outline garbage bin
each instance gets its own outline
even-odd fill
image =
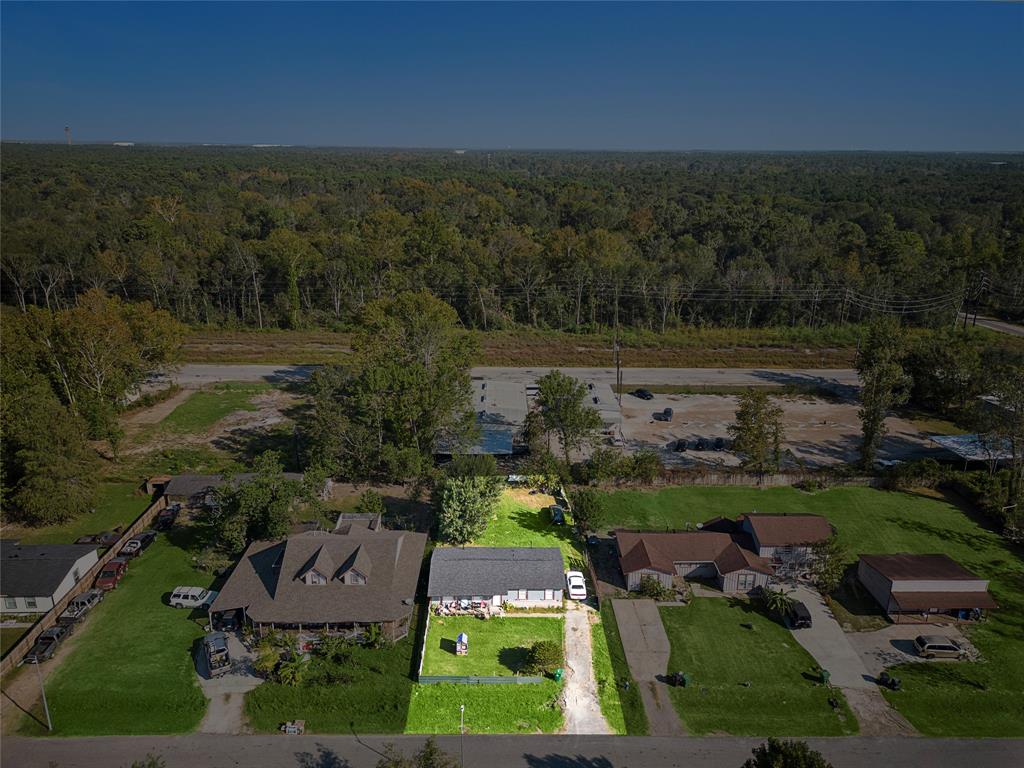
[[[688,673],[682,673],[681,678],[681,683],[683,687],[689,687],[691,680],[691,675]]]
[[[829,671],[825,669],[821,669],[820,674],[821,682],[826,685],[829,685],[830,675]]]
[[[562,681],[564,673],[564,668],[557,668],[554,673],[554,677],[555,681],[560,682]]]

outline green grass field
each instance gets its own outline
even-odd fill
[[[688,672],[692,677],[691,686],[669,688],[673,704],[688,730],[695,734],[727,733],[740,736],[832,736],[856,734],[858,725],[840,693],[813,681],[814,659],[795,641],[788,630],[754,610],[747,601],[700,597],[687,606],[660,608],[662,620],[671,643],[670,670]],[[831,695],[840,700],[840,709],[834,712],[828,701]]]
[[[64,524],[35,529],[30,528],[18,529],[16,536],[24,543],[31,544],[73,543],[79,537],[128,525],[143,512],[150,503],[150,498],[138,492],[138,483],[110,482],[99,484],[95,510]],[[10,534],[5,530],[5,535],[15,535],[12,529]]]
[[[754,510],[765,512],[805,512],[825,515],[836,527],[852,563],[859,553],[945,553],[972,571],[990,579],[990,590],[1001,607],[980,624],[965,629],[985,660],[981,663],[906,665],[893,672],[904,679],[904,691],[885,695],[922,733],[935,736],[1024,736],[1024,564],[1020,552],[970,514],[945,498],[848,486],[811,494],[788,488],[761,489],[684,487],[649,493],[625,491],[604,496],[604,508],[595,527],[678,528],[719,515],[733,516]]]
[[[432,616],[425,641],[423,675],[439,675],[508,676],[521,672],[533,643],[549,639],[562,645],[564,632],[564,620],[560,618],[535,617],[494,618],[483,621],[474,617],[452,617]],[[456,636],[464,631],[469,639],[469,653],[464,656],[456,656]]]
[[[628,734],[617,678],[613,666],[604,627],[599,622],[591,625],[592,659],[594,675],[597,683],[599,700],[602,713],[614,733],[621,735]]]
[[[204,432],[223,418],[236,411],[252,411],[257,409],[251,402],[253,396],[271,389],[271,384],[263,382],[226,382],[194,393],[185,402],[178,406],[160,422],[161,427],[177,433],[195,433]]]
[[[546,509],[533,509],[518,501],[507,491],[498,502],[494,516],[490,521],[483,536],[474,541],[474,545],[496,547],[560,547],[567,568],[584,569],[585,560],[581,545],[571,525],[553,525]]]
[[[465,705],[465,725],[468,733],[554,733],[563,725],[563,716],[557,702],[562,684],[550,679],[540,683],[497,685],[466,685],[444,684],[415,685],[410,699],[406,732],[418,734],[457,734],[460,726],[460,705]]]
[[[620,635],[610,601],[605,601],[600,608],[601,623],[593,627],[594,638],[595,670],[598,674],[599,692],[602,710],[611,725],[613,721],[613,715],[609,715],[609,711],[615,712],[615,698],[622,713],[625,731],[629,735],[647,735],[649,727],[639,689],[632,677],[626,660]],[[607,673],[607,669],[603,669],[598,673],[596,656],[599,652],[600,641],[597,637],[598,632],[604,636],[604,648],[608,654],[608,659],[616,688],[612,689],[603,677]],[[622,684],[628,682],[628,688]]]
[[[123,582],[96,607],[78,633],[77,644],[47,685],[47,696],[55,727],[52,735],[65,736],[163,734],[186,733],[197,727],[208,705],[198,685],[192,657],[195,640],[204,634],[200,624],[190,619],[189,612],[168,607],[164,596],[177,585],[209,586],[209,577],[193,569],[189,553],[179,545],[187,541],[191,531],[179,527],[168,537],[162,536],[132,564]],[[32,735],[47,735],[37,721],[26,716],[20,732]]]
[[[0,628],[0,657],[4,656],[10,648],[14,646],[31,627],[25,626],[23,627],[6,627]]]

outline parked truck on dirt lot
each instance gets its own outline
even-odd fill
[[[87,591],[77,596],[70,601],[65,609],[58,617],[58,623],[63,624],[74,624],[81,620],[96,604],[102,600],[105,594],[103,590],[94,588]]]

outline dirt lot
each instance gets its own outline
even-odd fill
[[[718,395],[674,395],[656,394],[653,400],[645,401],[624,394],[622,402],[622,433],[627,449],[653,448],[660,452],[667,466],[684,467],[699,464],[734,466],[740,463],[735,455],[727,451],[693,451],[692,444],[698,438],[728,438],[728,426],[734,421],[737,402],[736,396]],[[861,430],[855,402],[833,402],[806,396],[786,396],[776,399],[783,406],[786,437],[784,448],[791,451],[796,460],[812,467],[830,465],[856,460]],[[934,448],[913,423],[892,416],[886,421],[889,431],[879,455],[884,459],[903,459],[932,452]],[[672,422],[654,420],[653,416],[668,406],[674,410]],[[684,454],[671,450],[679,438],[687,439],[692,447]]]
[[[862,658],[869,673],[876,676],[889,667],[907,663],[953,664],[961,663],[954,659],[937,659],[927,660],[918,655],[913,644],[913,639],[919,635],[939,635],[952,639],[963,648],[969,660],[978,661],[980,657],[979,653],[957,626],[950,624],[895,624],[874,632],[847,633],[847,637],[852,647]]]

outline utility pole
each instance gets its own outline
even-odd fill
[[[38,658],[35,663],[41,692],[41,696],[46,717],[48,731],[52,731],[52,721],[46,697],[44,683],[40,667],[41,662]]]

